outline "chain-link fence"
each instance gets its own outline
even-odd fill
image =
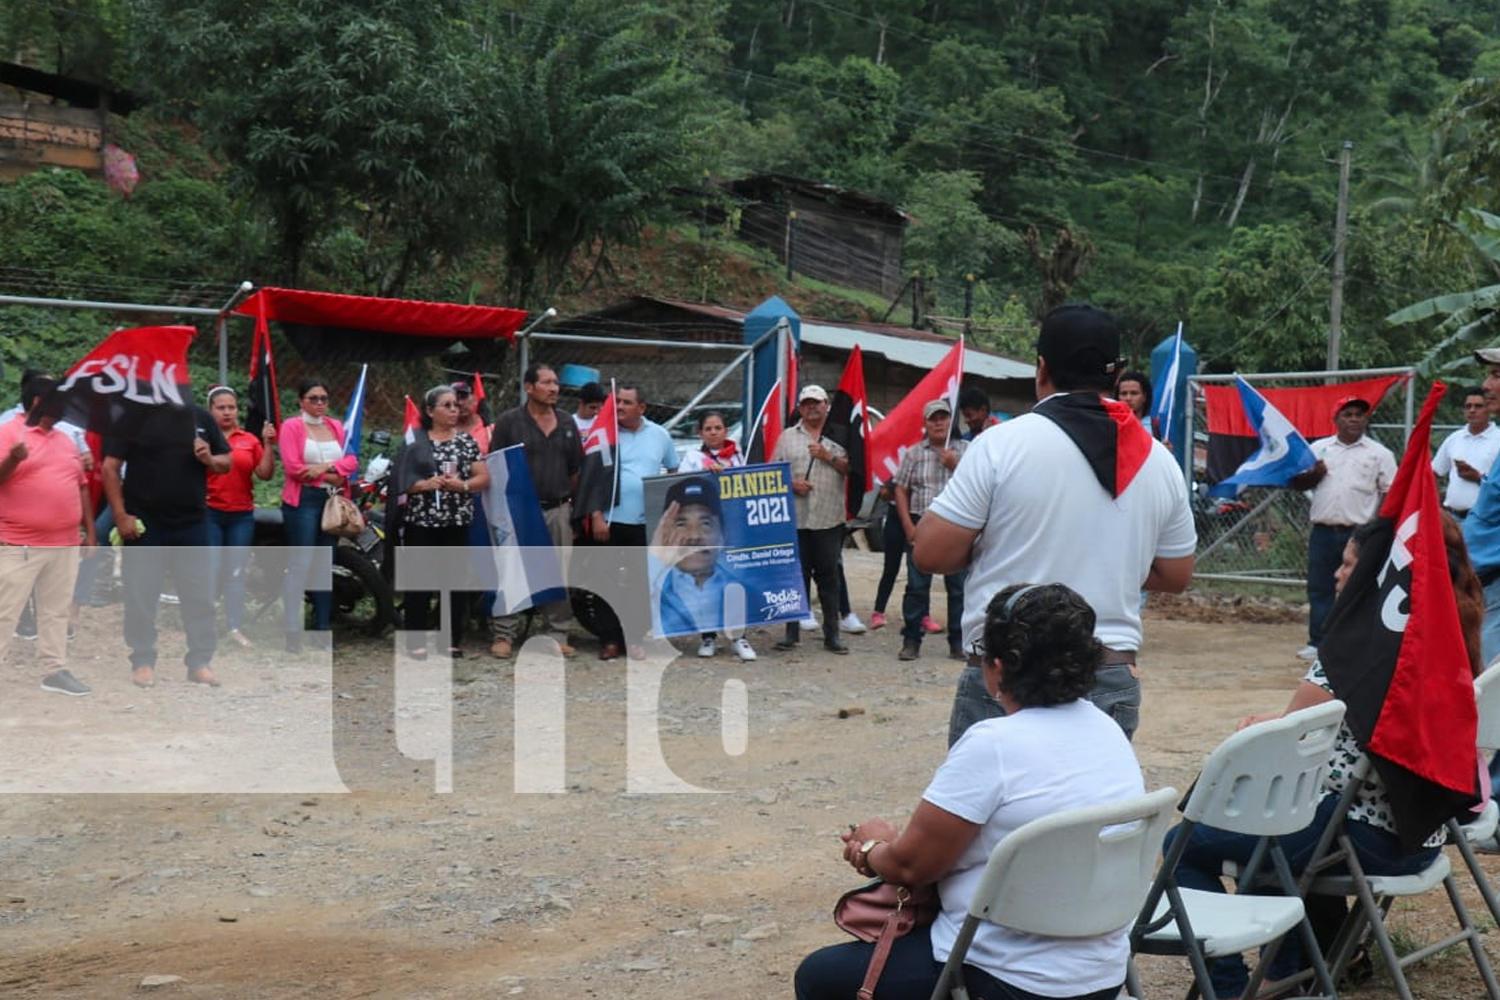
[[[1309,494],[1286,488],[1247,487],[1236,499],[1209,498],[1205,476],[1208,439],[1205,402],[1200,385],[1233,383],[1235,376],[1191,376],[1188,381],[1192,401],[1191,424],[1194,454],[1191,494],[1198,544],[1195,579],[1305,586],[1309,529]],[[1311,373],[1241,375],[1257,389],[1323,385],[1333,378],[1340,382],[1385,376],[1403,376],[1388,393],[1377,412],[1388,419],[1370,424],[1367,433],[1401,458],[1413,424],[1413,368]],[[1399,412],[1399,422],[1389,419]]]

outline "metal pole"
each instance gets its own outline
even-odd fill
[[[1348,194],[1353,142],[1344,140],[1340,160],[1340,179],[1336,215],[1336,228],[1329,319],[1327,366],[1330,371],[1338,371],[1339,359],[1343,289],[1345,274],[1345,248],[1347,239]]]
[[[785,276],[789,282],[794,279],[793,256],[795,245],[795,233],[798,215],[796,211],[790,211],[787,216],[787,220],[784,251],[786,267]]]

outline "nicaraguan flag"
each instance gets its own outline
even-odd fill
[[[1311,468],[1317,460],[1307,442],[1287,418],[1242,378],[1236,376],[1236,383],[1247,419],[1259,438],[1260,446],[1233,474],[1211,487],[1208,495],[1232,497],[1248,486],[1287,486],[1294,476]]]
[[[1177,395],[1177,389],[1180,373],[1183,343],[1182,339],[1183,325],[1179,320],[1176,331],[1171,360],[1165,378],[1159,381],[1157,395],[1154,403],[1152,417],[1156,437],[1160,440],[1170,442],[1172,429],[1178,426],[1183,419],[1183,413]]]
[[[345,415],[344,425],[346,438],[343,454],[358,457],[362,435],[362,426],[365,404],[368,364],[361,367],[361,372]]]
[[[517,612],[537,604],[546,604],[566,597],[561,569],[521,445],[517,444],[491,453],[485,457],[491,481],[484,497],[484,508],[488,516],[497,577],[492,615],[499,616]]]

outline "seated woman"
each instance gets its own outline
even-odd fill
[[[1365,873],[1385,875],[1411,874],[1428,868],[1446,840],[1441,826],[1415,853],[1402,852],[1388,800],[1375,775],[1373,781],[1358,792],[1345,817],[1345,826]],[[1221,876],[1224,861],[1247,863],[1259,838],[1203,826],[1195,827],[1175,874],[1181,887],[1223,892]],[[1342,724],[1328,764],[1325,793],[1310,825],[1301,832],[1279,838],[1294,875],[1306,868],[1347,784],[1352,765],[1363,753],[1348,726]],[[1469,561],[1461,530],[1452,518],[1444,514],[1443,535],[1471,672],[1481,673],[1480,631],[1485,609],[1483,589]],[[1284,712],[1245,716],[1238,725],[1240,729],[1331,700],[1335,695],[1320,662],[1314,661]],[[1345,910],[1342,898],[1311,895],[1307,901],[1309,917],[1321,946],[1328,948],[1342,923]],[[1237,956],[1216,959],[1210,968],[1215,992],[1221,999],[1241,996],[1249,977],[1244,961]],[[1374,533],[1377,521],[1356,528],[1345,549],[1342,563],[1335,575],[1336,594],[1342,591],[1358,560],[1361,545]],[[1268,978],[1274,981],[1293,974],[1302,966],[1301,941],[1290,934],[1279,948]],[[1168,846],[1178,831],[1168,832]]]
[[[928,1000],[992,852],[1005,836],[1027,822],[1066,810],[1118,801],[1143,793],[1143,778],[1131,746],[1118,726],[1087,699],[1103,649],[1093,637],[1095,613],[1081,597],[1062,584],[1007,586],[989,602],[983,636],[985,685],[1007,714],[972,726],[950,749],[903,832],[882,819],[866,820],[844,835],[844,857],[858,872],[908,886],[937,883],[943,908],[933,924],[896,940],[875,991],[880,1000]],[[963,973],[972,997],[998,1000],[1039,997],[1114,1000],[1124,983],[1128,953],[1127,928],[1090,938],[1051,938],[1015,932],[983,921],[970,949]],[[803,960],[794,978],[797,1000],[854,1000],[876,946],[858,940],[821,949]]]

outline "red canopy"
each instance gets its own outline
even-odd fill
[[[505,337],[510,342],[528,314],[517,309],[370,297],[270,287],[262,287],[233,309],[239,314],[309,327],[339,328],[382,333],[458,339]]]

